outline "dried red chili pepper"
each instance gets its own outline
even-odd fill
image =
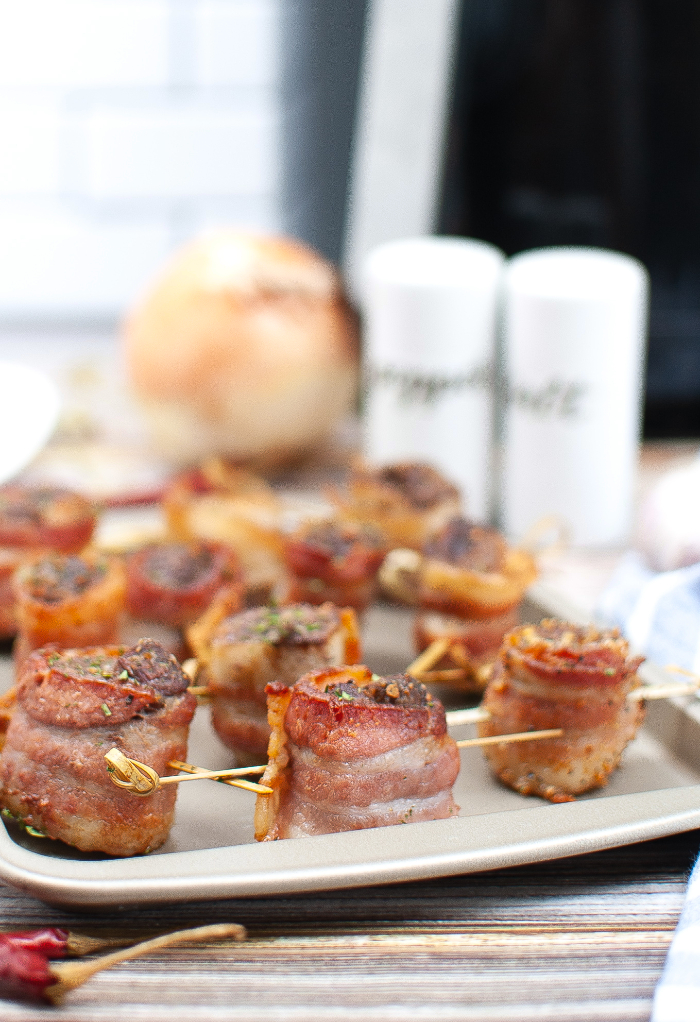
[[[96,973],[110,966],[177,943],[201,940],[215,940],[230,938],[238,941],[246,939],[245,928],[237,924],[216,924],[161,936],[88,962],[61,963],[50,965],[50,959],[64,956],[70,949],[71,935],[66,931],[56,928],[0,934],[0,998],[4,999],[58,1003],[66,992],[79,986]]]
[[[45,992],[48,987],[55,982],[55,978],[50,971],[48,955],[42,951],[16,945],[10,940],[0,935],[0,996],[6,999],[39,1001],[47,999]]]
[[[47,927],[42,929],[27,931],[19,931],[0,934],[0,942],[10,943],[13,947],[41,952],[49,959],[66,957],[70,950],[69,945],[70,936],[69,931],[54,927]]]

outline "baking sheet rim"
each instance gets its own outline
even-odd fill
[[[0,877],[33,896],[52,903],[84,907],[184,900],[208,900],[289,894],[399,882],[484,871],[560,858],[665,836],[700,827],[700,784],[599,799],[410,825],[410,832],[401,828],[403,844],[411,843],[414,853],[399,857],[388,847],[397,836],[395,827],[259,845],[248,845],[170,853],[153,857],[89,861],[57,859],[18,846],[4,829],[0,827]],[[222,870],[222,861],[235,856],[244,863],[239,870]],[[437,855],[427,845],[456,846]],[[518,840],[507,840],[505,832],[521,831]],[[112,876],[84,876],[104,871]]]

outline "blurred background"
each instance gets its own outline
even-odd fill
[[[371,102],[366,82],[383,3],[325,3],[321,0],[26,0],[20,6],[3,0],[0,4],[0,350],[14,350],[19,342],[28,357],[51,362],[55,334],[80,348],[83,338],[112,337],[118,323],[174,249],[209,226],[232,225],[297,235],[338,261],[347,249],[348,204],[358,146]],[[404,75],[426,90],[437,76],[444,94],[433,206],[423,217],[423,229],[475,237],[495,243],[508,254],[538,246],[573,244],[617,249],[640,258],[651,269],[652,299],[644,420],[644,437],[700,437],[700,137],[696,125],[700,99],[700,9],[690,0],[518,0],[435,0],[434,17],[448,41]],[[406,200],[402,218],[410,234],[416,221]]]
[[[0,3],[0,316],[5,324],[47,323],[113,325],[175,246],[209,226],[228,222],[272,231],[280,229],[279,102],[279,7],[275,0],[28,0],[27,4]]]

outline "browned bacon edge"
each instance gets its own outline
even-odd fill
[[[292,687],[273,682],[267,686],[270,730],[269,762],[263,782],[273,788],[273,795],[259,797],[256,809],[256,839],[271,840],[295,834],[317,834],[450,816],[458,811],[450,792],[460,766],[456,743],[448,736],[443,707],[418,683],[406,676],[382,680],[362,666],[329,669],[307,674]],[[390,772],[377,770],[377,757],[389,756]],[[372,695],[362,695],[366,688]]]
[[[416,462],[405,462],[378,468],[356,465],[349,476],[346,491],[331,494],[342,520],[371,526],[385,534],[388,548],[405,547],[419,550],[425,541],[451,517],[460,513],[460,501],[459,490],[430,465]]]
[[[85,552],[79,559],[76,555],[52,555],[30,561],[20,567],[14,577],[14,585],[19,633],[15,651],[15,662],[19,665],[29,652],[50,643],[55,643],[65,648],[99,645],[116,641],[124,606],[125,590],[124,568],[119,560]],[[43,597],[33,581],[37,570],[45,565],[55,569],[57,584],[50,600]],[[90,582],[82,589],[69,585],[63,587],[63,575],[69,576],[72,561],[78,561],[85,567],[85,576]]]
[[[0,547],[19,547],[40,550],[52,550],[64,553],[76,553],[83,549],[91,539],[96,525],[96,515],[94,506],[82,496],[70,490],[58,487],[11,484],[0,488]]]
[[[376,574],[385,554],[383,540],[362,527],[333,522],[326,522],[316,525],[303,527],[286,541],[284,555],[286,565],[292,577],[288,598],[290,602],[309,602],[317,605],[327,601],[361,610],[368,606],[374,595]]]
[[[195,541],[188,543],[152,544],[132,554],[127,561],[126,606],[130,616],[141,620],[158,622],[176,628],[181,628],[192,623],[203,614],[222,590],[229,588],[241,589],[241,575],[239,562],[235,552],[224,544],[212,542]]]
[[[359,631],[356,616],[351,608],[338,609],[328,604],[316,608],[308,605],[284,607],[277,610],[258,608],[231,615],[224,600],[219,607],[210,611],[187,632],[200,664],[200,681],[207,684],[212,695],[211,705],[212,723],[219,737],[242,761],[264,757],[270,734],[267,718],[265,685],[276,678],[290,684],[307,671],[333,664],[354,663],[360,658]],[[303,612],[304,620],[320,622],[320,627],[306,635],[295,636],[298,641],[279,641],[273,637],[279,621],[296,611]]]
[[[619,763],[624,748],[635,735],[644,717],[643,702],[627,700],[628,693],[640,684],[636,673],[643,658],[629,656],[628,644],[617,631],[577,626],[547,619],[538,626],[523,626],[512,631],[506,638],[494,674],[482,702],[492,716],[477,727],[481,736],[563,727],[564,736],[539,742],[488,746],[484,752],[494,772],[506,784],[525,794],[536,794],[555,802],[566,801],[592,788],[603,786]]]

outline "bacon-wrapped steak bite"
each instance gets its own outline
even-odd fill
[[[405,547],[420,550],[427,538],[443,526],[448,519],[460,513],[460,497],[458,489],[430,465],[416,462],[406,462],[386,466],[382,468],[356,467],[351,472],[345,493],[335,495],[340,517],[344,520],[376,528],[385,536],[387,549]]]
[[[426,544],[418,576],[417,601],[423,610],[417,615],[414,634],[418,649],[422,650],[438,639],[447,639],[451,642],[450,652],[441,665],[447,667],[457,664],[465,669],[467,679],[462,687],[475,690],[483,689],[505,634],[517,624],[519,607],[524,591],[535,579],[537,573],[533,557],[525,551],[508,547],[506,541],[496,530],[476,525],[463,517],[455,517]]]
[[[353,609],[339,609],[328,603],[319,607],[303,604],[292,604],[278,609],[255,608],[233,615],[227,614],[225,603],[220,613],[213,611],[188,630],[188,638],[200,664],[199,680],[207,682],[211,697],[212,724],[221,740],[243,760],[259,761],[265,755],[270,734],[267,717],[266,684],[276,680],[290,685],[309,670],[357,662],[360,656],[359,634]]]
[[[0,638],[8,638],[16,635],[17,623],[12,577],[16,569],[27,560],[40,554],[52,550],[63,553],[78,553],[90,540],[95,529],[96,517],[94,508],[85,498],[71,491],[56,487],[25,486],[12,484],[0,488]]]
[[[263,479],[245,470],[230,467],[219,459],[212,458],[195,471],[183,474],[175,479],[164,495],[163,506],[170,534],[179,541],[188,542],[196,539],[223,543],[234,549],[240,561],[249,605],[260,602],[259,596],[269,599],[284,577],[282,558],[283,548],[282,520],[284,508],[279,496]]]
[[[145,639],[132,648],[104,647],[60,651],[48,649],[36,651],[27,658],[17,682],[17,699],[0,761],[0,801],[5,811],[30,826],[85,851],[98,851],[120,856],[141,854],[162,844],[172,826],[176,793],[173,787],[163,788],[147,798],[139,798],[112,785],[104,760],[105,753],[115,746],[125,755],[153,767],[161,776],[172,772],[167,762],[185,759],[189,726],[197,703],[193,695],[187,691],[188,681],[175,659],[153,640]]]
[[[626,698],[640,683],[636,673],[643,657],[630,657],[628,644],[616,630],[600,630],[592,626],[580,627],[553,620],[543,620],[539,626],[522,626],[506,636],[492,679],[482,700],[491,717],[478,725],[479,735],[486,736],[552,728],[564,728],[563,737],[519,744],[490,745],[483,750],[493,771],[505,784],[524,794],[536,794],[555,802],[570,801],[576,795],[605,784],[618,765],[626,745],[634,737],[644,718],[644,703]]]
[[[182,628],[192,623],[202,615],[221,591],[235,586],[241,576],[237,557],[232,549],[221,543],[194,541],[190,543],[173,543],[151,544],[132,554],[127,561],[126,607],[131,616],[139,620],[152,621],[175,628]]]
[[[97,645],[117,641],[120,621],[124,607],[125,587],[124,568],[118,560],[86,553],[82,555],[51,555],[39,558],[20,567],[14,577],[19,633],[15,648],[15,659],[19,665],[30,651],[51,643],[66,648]]]
[[[263,840],[308,836],[405,823],[448,818],[459,811],[451,792],[460,766],[458,748],[447,732],[444,709],[421,684],[405,674],[381,679],[362,666],[310,672],[291,687],[275,681],[267,687],[271,733],[268,767],[261,782],[273,788],[275,794],[259,797],[256,806],[256,839]]]
[[[337,605],[350,606],[359,611],[365,609],[373,600],[376,587],[376,574],[384,556],[384,541],[377,531],[365,526],[326,521],[303,526],[285,542],[285,561],[292,578],[288,598],[291,602],[307,602],[317,605],[329,601]]]
[[[49,549],[64,553],[76,553],[83,549],[91,539],[96,525],[95,508],[82,496],[66,489],[55,487],[31,487],[15,485],[0,487],[0,546],[40,549]]]

